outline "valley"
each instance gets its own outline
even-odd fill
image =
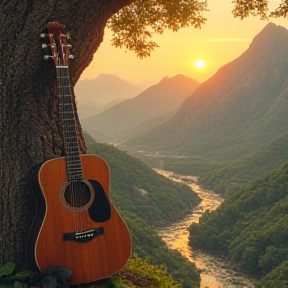
[[[156,228],[157,232],[167,244],[170,249],[176,249],[181,252],[181,254],[191,261],[196,263],[196,267],[201,270],[201,288],[209,287],[210,288],[233,288],[252,287],[251,278],[238,272],[232,270],[229,263],[222,258],[205,252],[199,249],[192,248],[188,245],[189,237],[188,227],[193,223],[198,223],[199,219],[206,210],[212,211],[218,208],[224,199],[211,191],[203,189],[197,183],[197,177],[193,176],[186,176],[173,173],[175,172],[156,169],[156,172],[177,182],[182,182],[187,183],[187,180],[190,180],[189,186],[199,195],[202,200],[201,203],[192,209],[190,214],[184,218],[166,226],[167,227]]]
[[[258,280],[254,282],[255,287],[275,288],[288,281],[287,276],[280,273],[288,268],[287,231],[287,171],[288,151],[287,146],[288,136],[287,131],[288,83],[286,79],[288,72],[288,62],[282,61],[288,48],[288,30],[270,22],[253,40],[248,49],[236,59],[220,68],[211,78],[191,89],[190,85],[196,82],[181,76],[166,78],[133,98],[121,102],[96,115],[83,119],[83,126],[97,141],[97,145],[111,164],[113,199],[127,215],[128,222],[135,216],[147,221],[147,225],[167,227],[159,232],[171,248],[175,248],[199,262],[208,262],[203,269],[203,276],[208,271],[212,273],[208,278],[217,275],[214,284],[203,284],[218,287],[236,285],[237,275],[226,271],[227,265],[220,260],[222,256],[235,266],[251,275],[257,275]],[[151,168],[173,171],[167,177],[181,185],[176,187],[153,174]],[[178,77],[189,84],[175,105],[180,81],[172,92],[170,84]],[[156,252],[145,246],[146,251],[140,249],[146,240],[134,237],[135,248],[144,258]],[[180,182],[190,185],[201,185],[200,197],[189,193]],[[142,233],[132,220],[130,229]],[[209,253],[222,255],[215,259]],[[99,142],[105,142],[110,144],[103,147]],[[200,204],[201,198],[208,199]],[[225,277],[232,280],[227,284]],[[190,90],[190,97],[184,94]],[[209,190],[214,192],[219,196],[212,195]],[[199,255],[205,260],[198,261]],[[116,155],[116,159],[111,158],[111,154]],[[187,276],[181,275],[189,282]],[[190,176],[197,175],[197,179]]]

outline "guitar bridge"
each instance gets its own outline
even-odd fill
[[[89,230],[78,232],[63,233],[63,241],[68,241],[83,242],[87,242],[100,235],[104,235],[104,228],[102,227],[98,228],[90,229]]]

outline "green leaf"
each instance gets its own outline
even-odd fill
[[[112,277],[114,278],[110,278],[109,281],[109,287],[116,288],[128,288],[132,286],[130,286],[124,282],[119,278],[117,277]]]
[[[6,276],[11,275],[14,270],[16,265],[12,262],[8,262],[3,266],[1,267],[0,272],[0,276]]]
[[[63,266],[59,265],[50,265],[44,272],[43,274],[48,274],[52,275],[57,278],[67,278],[65,279],[71,278],[73,273],[67,268]]]
[[[13,279],[18,280],[23,282],[27,282],[26,281],[31,279],[34,275],[34,273],[32,271],[28,270],[23,270],[19,272],[11,277],[9,277],[9,279]]]
[[[42,286],[42,288],[56,288],[57,286],[57,281],[55,277],[51,275],[44,277],[41,282]]]

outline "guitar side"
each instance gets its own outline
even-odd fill
[[[27,256],[29,261],[43,271],[50,265],[63,265],[73,272],[71,284],[91,282],[114,275],[125,265],[130,256],[131,250],[131,238],[127,227],[111,202],[109,195],[109,169],[106,163],[99,156],[89,155],[81,155],[81,160],[84,179],[93,192],[93,202],[89,207],[80,212],[75,207],[76,212],[66,207],[63,201],[63,190],[67,184],[66,165],[65,157],[49,160],[40,167],[36,181],[34,187],[40,194],[38,198],[37,213],[27,243]]]

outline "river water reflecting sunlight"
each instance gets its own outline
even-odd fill
[[[202,189],[197,183],[197,177],[189,176],[184,176],[168,171],[155,169],[156,172],[174,181],[187,183],[199,196],[202,200],[202,202],[191,210],[191,214],[187,216],[183,219],[175,222],[166,227],[162,227],[156,230],[158,233],[170,248],[175,249],[181,252],[183,256],[184,256],[196,264],[197,268],[201,269],[201,288],[227,288],[254,287],[251,282],[248,276],[241,274],[230,269],[228,264],[222,259],[204,252],[198,249],[191,249],[188,244],[189,233],[187,230],[191,223],[195,222],[199,222],[199,219],[204,212],[208,209],[211,211],[216,209],[224,200],[223,198],[209,190]]]

